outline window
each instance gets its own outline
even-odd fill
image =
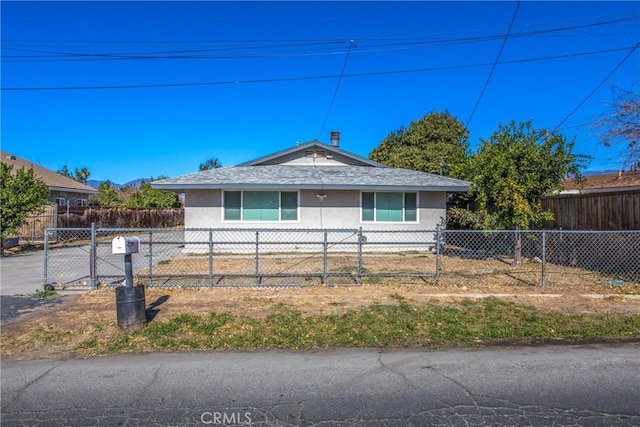
[[[224,191],[224,221],[298,221],[298,192],[260,191]]]
[[[417,193],[385,192],[362,192],[362,221],[389,222],[417,222]]]

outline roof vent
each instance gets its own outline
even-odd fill
[[[339,147],[340,137],[340,132],[338,131],[331,131],[330,134],[330,140],[331,146],[335,147]]]

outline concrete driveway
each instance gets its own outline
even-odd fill
[[[42,290],[44,287],[44,251],[37,251],[0,257],[0,295],[28,295],[32,294],[37,290]]]

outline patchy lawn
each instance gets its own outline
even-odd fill
[[[334,346],[419,346],[430,347],[480,345],[495,343],[525,343],[540,340],[640,340],[640,301],[637,286],[597,286],[544,288],[469,282],[464,285],[439,286],[423,284],[288,287],[185,289],[145,289],[148,326],[138,331],[125,332],[117,328],[115,290],[110,288],[65,297],[62,304],[36,310],[2,327],[2,355],[20,359],[82,357],[110,354],[166,350],[194,350],[280,348],[324,348]]]

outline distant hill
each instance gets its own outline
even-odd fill
[[[140,185],[142,181],[149,181],[149,179],[141,178],[126,183],[124,184],[119,184],[112,181],[111,182],[111,187],[117,189],[119,189],[125,187],[132,186],[138,188]],[[87,180],[87,185],[94,188],[98,188],[100,184],[101,184],[106,181],[91,180]]]

